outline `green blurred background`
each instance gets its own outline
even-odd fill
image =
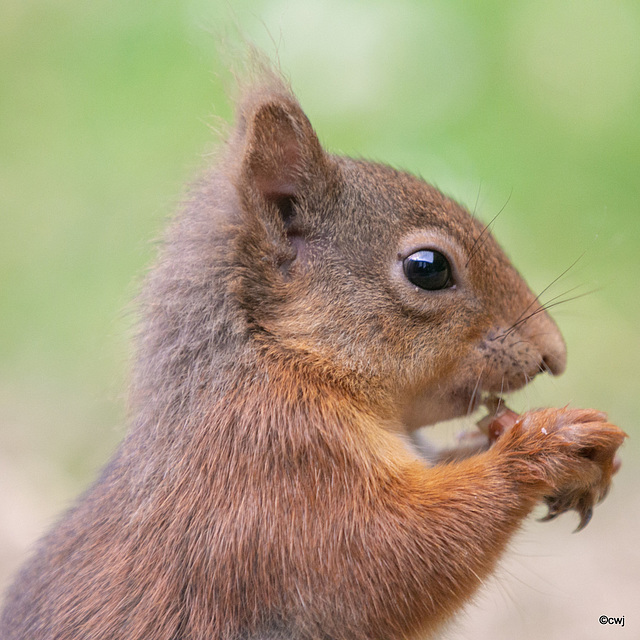
[[[23,558],[31,542],[93,477],[124,432],[128,362],[135,315],[132,302],[163,226],[179,202],[186,183],[208,162],[220,122],[231,117],[229,66],[237,65],[243,39],[257,44],[284,69],[324,144],[332,151],[381,160],[419,174],[489,220],[502,209],[493,230],[536,292],[577,262],[542,298],[582,296],[553,309],[569,346],[569,367],[562,379],[540,379],[511,403],[519,410],[544,405],[596,406],[631,433],[615,490],[581,536],[568,536],[576,521],[570,515],[550,525],[529,524],[494,583],[450,633],[450,637],[519,637],[598,638],[608,630],[597,624],[598,615],[630,615],[638,594],[638,462],[640,267],[640,3],[633,1],[357,1],[218,1],[3,0],[0,23],[0,586]]]

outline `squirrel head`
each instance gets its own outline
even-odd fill
[[[396,418],[408,429],[462,415],[475,408],[483,394],[508,392],[520,388],[540,372],[561,373],[565,365],[565,345],[558,329],[484,225],[425,181],[383,165],[327,154],[295,98],[277,77],[247,91],[218,168],[203,184],[206,195],[196,208],[204,223],[190,227],[203,230],[198,241],[213,266],[207,271],[225,302],[225,320],[215,331],[235,336],[234,344],[305,366],[334,381],[353,380],[374,399],[384,396]],[[202,289],[204,277],[200,272],[197,285]],[[219,312],[208,309],[208,318]]]

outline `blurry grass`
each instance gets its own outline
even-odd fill
[[[140,278],[153,255],[153,243],[212,144],[212,115],[231,116],[222,79],[229,76],[215,49],[220,37],[239,30],[273,54],[274,49],[320,136],[330,149],[385,161],[423,175],[488,220],[504,206],[494,230],[534,289],[540,291],[583,253],[584,257],[548,294],[595,292],[556,309],[570,349],[569,372],[560,380],[541,380],[523,394],[522,405],[571,404],[602,407],[629,432],[639,434],[640,397],[638,393],[640,225],[640,7],[631,1],[614,4],[547,2],[521,4],[495,0],[480,2],[241,2],[237,3],[96,1],[6,0],[0,25],[0,462],[23,472],[15,482],[33,481],[34,492],[46,492],[57,480],[65,486],[58,495],[71,495],[95,473],[124,431],[127,359],[133,315],[128,311]],[[633,438],[626,449],[638,450]]]
[[[123,312],[135,292],[134,282],[153,253],[152,241],[178,200],[185,180],[192,175],[211,137],[207,125],[214,103],[225,105],[213,80],[214,65],[189,43],[188,27],[180,6],[162,2],[144,7],[122,2],[73,3],[29,2],[12,6],[0,30],[0,121],[2,229],[0,244],[2,322],[0,376],[4,382],[2,438],[11,443],[16,437],[16,415],[57,398],[35,425],[26,417],[28,445],[54,452],[69,470],[85,478],[105,455],[105,446],[98,446],[97,456],[87,455],[93,440],[112,442],[121,434],[104,429],[123,422],[121,398],[128,346],[125,334],[131,319]]]

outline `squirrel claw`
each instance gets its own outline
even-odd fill
[[[592,496],[587,495],[577,500],[572,496],[550,496],[545,499],[548,510],[547,514],[539,519],[540,522],[547,522],[553,520],[558,516],[569,511],[574,510],[580,515],[580,521],[574,533],[580,532],[588,525],[592,518],[595,501]]]
[[[588,506],[587,508],[583,507],[579,509],[575,509],[580,513],[580,521],[577,527],[573,533],[577,533],[584,529],[589,523],[593,515],[593,511],[592,507]]]
[[[548,497],[544,499],[548,509],[547,514],[540,518],[539,519],[540,522],[547,522],[553,520],[564,512],[566,510],[561,508],[558,498]]]

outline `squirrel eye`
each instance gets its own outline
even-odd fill
[[[451,267],[448,260],[442,253],[432,250],[420,250],[410,255],[404,259],[403,264],[404,273],[409,281],[416,286],[422,289],[431,291],[444,289],[453,286]]]

